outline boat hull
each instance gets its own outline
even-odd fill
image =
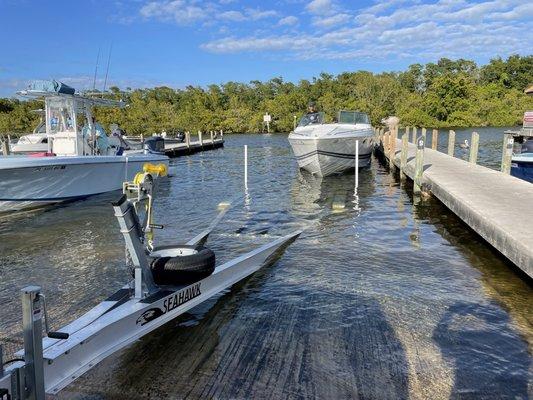
[[[302,137],[292,135],[288,138],[300,168],[318,176],[327,176],[343,172],[347,170],[355,168],[355,141],[359,140],[359,151],[358,164],[360,168],[368,166],[370,162],[372,150],[372,136],[366,135],[336,138]]]
[[[512,161],[511,170],[511,175],[516,177],[533,183],[533,153],[526,153],[528,154],[513,157]]]
[[[168,167],[168,157],[148,153],[128,156],[65,157],[44,157],[40,158],[22,157],[1,157],[0,162],[0,214],[32,209],[56,203],[74,200],[121,189],[123,182],[133,179],[136,173],[140,171],[145,163],[165,163]]]

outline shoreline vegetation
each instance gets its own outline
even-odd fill
[[[513,55],[504,60],[497,57],[484,66],[477,66],[475,62],[463,59],[453,60],[442,58],[436,63],[410,65],[406,71],[375,74],[367,71],[345,72],[335,76],[325,73],[311,80],[302,80],[297,83],[285,82],[279,77],[266,82],[252,81],[248,84],[232,82],[204,87],[191,86],[181,89],[162,87],[138,89],[111,87],[108,92],[102,93],[103,97],[125,100],[130,105],[124,109],[98,109],[95,116],[107,129],[111,123],[118,123],[128,134],[139,135],[164,131],[188,130],[194,133],[198,131],[222,130],[226,133],[259,132],[263,130],[262,121],[265,111],[272,115],[271,132],[287,132],[293,130],[294,116],[299,119],[310,101],[314,101],[320,110],[326,112],[326,121],[332,121],[337,111],[342,109],[363,111],[369,114],[374,125],[379,124],[382,118],[392,115],[399,116],[402,125],[421,126],[436,128],[494,126],[512,126],[521,124],[524,111],[533,109],[533,96],[524,95],[524,89],[533,83],[533,55],[525,56]],[[31,111],[43,108],[43,101],[0,97],[0,133],[14,135],[31,132],[39,122],[39,114]]]

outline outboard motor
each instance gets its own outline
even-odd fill
[[[165,147],[164,140],[162,137],[154,136],[149,138],[145,139],[143,148],[145,154],[149,153],[164,154]]]

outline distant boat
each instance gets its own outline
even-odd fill
[[[41,114],[41,119],[39,123],[32,133],[21,136],[16,142],[10,145],[10,150],[12,153],[19,154],[31,153],[40,152],[46,152],[48,149],[48,136],[46,132],[46,125],[44,119],[44,110],[34,110],[32,111]]]
[[[533,182],[533,111],[528,111],[524,113],[523,123],[523,127],[517,136],[518,137],[522,137],[523,142],[520,148],[520,153],[512,154],[511,175],[530,182]]]
[[[336,123],[324,123],[324,112],[314,112],[304,115],[295,129],[288,137],[289,142],[297,159],[300,168],[319,176],[327,176],[355,168],[355,151],[356,139],[359,143],[359,167],[368,166],[370,162],[373,142],[373,133],[369,118],[367,114],[355,111],[340,111]]]

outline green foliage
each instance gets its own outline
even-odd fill
[[[220,85],[210,85],[206,88],[191,86],[177,90],[167,87],[121,91],[118,87],[112,87],[103,96],[127,101],[129,105],[126,109],[96,109],[96,117],[105,126],[115,122],[131,134],[149,134],[162,131],[184,130],[195,131],[223,130],[230,133],[261,131],[263,113],[268,112],[272,117],[271,130],[282,132],[293,130],[294,116],[299,119],[305,111],[309,102],[315,101],[320,110],[326,112],[326,121],[333,121],[338,111],[343,109],[364,111],[369,114],[374,125],[389,115],[398,115],[402,124],[431,127],[474,126],[486,125],[505,126],[520,124],[524,110],[533,110],[533,96],[526,96],[523,92],[526,86],[533,84],[533,56],[512,55],[506,60],[497,57],[481,68],[472,61],[462,59],[454,60],[444,58],[435,63],[413,64],[404,72],[375,74],[365,71],[345,72],[335,76],[323,73],[311,80],[302,80],[297,84],[286,82],[279,76],[266,82],[253,81],[248,84],[231,82]],[[38,124],[39,115],[30,111],[43,107],[40,101],[21,101],[13,99],[0,99],[0,133],[29,132]]]

